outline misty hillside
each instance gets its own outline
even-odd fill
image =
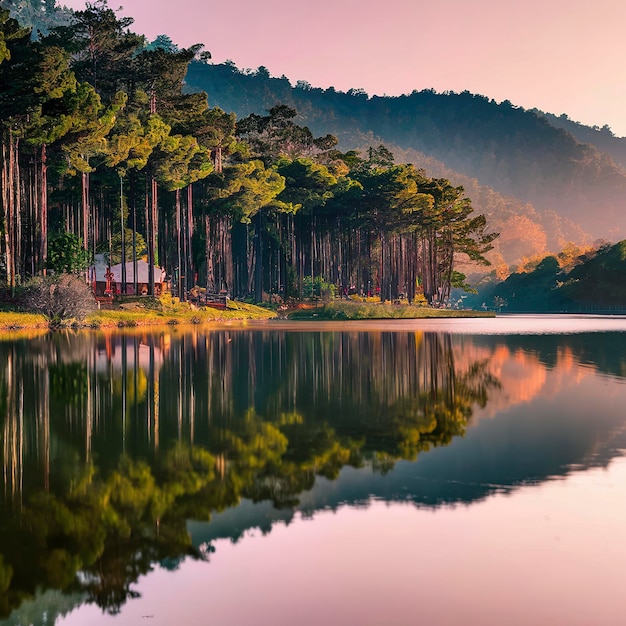
[[[315,134],[332,133],[338,137],[342,148],[347,149],[380,142],[392,147],[433,159],[449,171],[476,181],[476,185],[489,187],[504,198],[513,198],[518,205],[532,204],[530,219],[535,223],[554,222],[545,233],[548,240],[571,239],[581,233],[572,222],[594,237],[616,241],[626,236],[626,170],[617,164],[614,157],[592,145],[583,143],[567,129],[555,127],[554,119],[544,114],[516,107],[508,102],[497,104],[492,100],[466,92],[441,94],[428,90],[397,97],[369,97],[359,89],[343,93],[330,88],[323,90],[300,82],[293,88],[287,78],[272,78],[264,67],[254,71],[241,71],[231,63],[213,65],[195,62],[190,65],[186,81],[190,89],[207,91],[210,106],[217,106],[243,117],[252,112],[263,113],[276,103],[283,103],[297,109],[300,123],[308,125]],[[598,139],[607,131],[591,132],[590,138]],[[583,129],[577,126],[577,136],[581,138]]]
[[[68,24],[71,19],[72,13],[70,9],[57,5],[56,0],[0,0],[0,8],[10,11],[11,17],[19,21],[20,24],[32,28],[34,38],[40,33],[45,34],[49,32],[52,28]]]
[[[565,114],[558,116],[533,109],[537,114],[544,117],[553,126],[557,128],[562,128],[574,136],[579,142],[590,144],[597,148],[600,152],[604,152],[612,156],[616,163],[626,169],[626,137],[618,137],[614,135],[610,128],[606,125],[600,128],[596,126],[591,127],[572,120]]]

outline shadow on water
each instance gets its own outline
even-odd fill
[[[614,406],[601,404],[608,384],[621,385],[626,368],[626,339],[623,333],[515,336],[476,336],[402,330],[294,332],[279,329],[196,331],[187,333],[61,334],[0,343],[0,419],[4,491],[0,527],[0,615],[6,617],[24,602],[44,593],[39,602],[60,590],[73,602],[93,602],[113,615],[135,594],[130,585],[159,562],[173,568],[184,558],[207,558],[211,541],[221,536],[236,539],[252,526],[268,531],[277,520],[289,521],[297,510],[311,516],[318,510],[382,499],[431,507],[472,502],[518,486],[562,476],[576,469],[608,463],[621,450],[625,417]]]

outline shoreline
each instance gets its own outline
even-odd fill
[[[300,322],[349,321],[353,322],[425,319],[443,319],[495,317],[495,313],[489,313],[474,311],[458,311],[446,309],[431,309],[421,308],[418,314],[402,316],[376,315],[337,318],[327,317],[322,314],[324,307],[306,310],[306,314],[294,315],[279,315],[274,311],[253,305],[241,305],[237,302],[237,307],[222,309],[195,309],[167,311],[128,309],[100,310],[89,315],[83,321],[69,320],[63,323],[54,323],[41,314],[6,311],[0,311],[0,334],[14,336],[34,332],[40,334],[62,330],[121,330],[137,328],[150,328],[208,326],[245,325],[251,322]]]

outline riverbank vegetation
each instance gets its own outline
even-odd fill
[[[614,245],[605,244],[595,248],[567,250],[558,255],[536,259],[501,281],[492,275],[485,277],[479,284],[475,294],[465,294],[461,296],[465,307],[488,308],[503,312],[543,312],[626,313],[626,239]]]
[[[301,308],[287,314],[288,319],[297,320],[334,320],[338,321],[351,320],[415,319],[473,317],[493,317],[496,313],[483,311],[448,309],[436,309],[431,307],[403,304],[378,303],[374,302],[364,303],[352,302],[344,300],[337,300],[318,307]]]
[[[36,292],[43,277],[69,272],[89,278],[88,267],[96,254],[104,254],[111,264],[147,259],[152,279],[157,265],[166,270],[172,293],[184,302],[197,285],[209,293],[227,292],[234,300],[266,304],[273,310],[325,299],[362,299],[446,307],[504,311],[588,311],[626,308],[626,299],[620,289],[623,259],[603,241],[578,246],[562,243],[560,253],[546,258],[544,236],[533,259],[523,258],[516,269],[501,261],[503,246],[512,254],[536,231],[526,219],[497,220],[491,196],[465,176],[460,178],[485,213],[477,216],[464,188],[449,179],[456,173],[439,168],[433,159],[422,162],[448,177],[440,179],[413,165],[396,163],[392,152],[383,145],[340,152],[335,136],[324,131],[322,115],[308,129],[292,105],[306,106],[306,98],[322,93],[303,84],[283,92],[288,105],[264,102],[268,114],[247,113],[241,117],[208,104],[206,94],[188,89],[200,74],[222,73],[237,76],[239,86],[279,84],[263,68],[247,74],[208,65],[209,54],[200,45],[181,50],[164,34],[151,42],[130,30],[132,18],[119,18],[104,0],[97,0],[76,13],[35,2],[0,4],[39,30],[38,37],[0,8],[0,232],[0,286],[8,290],[14,309],[43,312],[49,320],[79,319],[83,316],[43,311]],[[121,310],[95,316],[119,316],[119,323],[150,323],[167,315],[146,310],[131,312]],[[181,309],[171,320],[206,319],[249,314],[241,308],[215,313]],[[359,318],[393,309],[351,310],[340,308],[312,314]],[[138,293],[138,285],[122,276],[121,293]],[[229,101],[212,82],[213,101],[239,102],[233,93]],[[340,95],[347,102],[369,100],[356,92]],[[30,289],[35,295],[29,305],[19,298]],[[412,95],[416,101],[438,99],[432,94]],[[412,308],[401,308],[393,315],[412,316]],[[494,271],[485,277],[487,259],[494,260]],[[7,322],[7,326],[31,325],[22,320]],[[411,151],[395,151],[408,161]],[[504,228],[499,238],[494,231],[495,224]],[[223,78],[220,90],[232,84]]]
[[[237,321],[270,319],[276,316],[275,311],[249,303],[229,301],[224,309],[217,309],[208,307],[200,309],[181,302],[169,294],[165,294],[159,298],[146,297],[128,298],[98,310],[94,306],[92,311],[80,317],[71,317],[51,316],[40,313],[28,313],[6,310],[0,312],[0,331],[15,331],[56,328],[80,328],[89,329],[112,328],[126,328],[152,326],[202,324]]]
[[[97,0],[36,39],[5,11],[0,11],[0,69],[1,217],[0,266],[7,289],[14,295],[31,280],[52,272],[81,271],[92,282],[84,266],[98,253],[123,266],[145,257],[149,266],[149,290],[154,291],[155,266],[165,268],[174,294],[183,302],[197,284],[211,293],[226,291],[234,299],[277,304],[306,299],[307,283],[325,282],[340,295],[376,296],[381,302],[405,298],[410,304],[424,298],[430,306],[446,304],[452,288],[464,285],[464,276],[456,269],[459,261],[483,264],[496,236],[483,215],[476,215],[464,188],[408,164],[398,164],[383,145],[362,152],[337,150],[337,139],[328,133],[317,137],[306,127],[296,124],[296,110],[276,103],[265,115],[253,114],[241,119],[208,104],[206,94],[185,90],[184,79],[191,59],[203,64],[211,56],[198,45],[181,50],[164,35],[150,43],[130,30],[132,19],[118,17],[105,0]],[[138,286],[123,271],[119,292],[138,293]]]
[[[137,298],[133,301],[123,303],[113,309],[102,309],[92,313],[85,318],[84,326],[99,328],[189,324],[195,325],[216,322],[271,319],[277,315],[275,311],[249,303],[228,301],[226,308],[218,309],[208,307],[200,309],[181,302],[167,293],[157,299]]]

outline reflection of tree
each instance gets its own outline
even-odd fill
[[[494,383],[481,361],[458,372],[449,335],[413,333],[360,333],[200,332],[178,335],[65,335],[45,337],[29,344],[0,344],[6,364],[0,374],[5,492],[0,539],[0,608],[4,614],[38,589],[54,588],[86,593],[88,599],[114,614],[133,593],[131,585],[157,562],[175,563],[192,552],[185,526],[186,519],[209,519],[212,513],[235,505],[241,497],[272,501],[277,507],[293,506],[302,491],[312,488],[316,475],[335,480],[343,467],[368,465],[384,474],[399,459],[413,459],[419,453],[463,435],[474,404],[484,404]]]
[[[5,615],[25,597],[33,594],[37,588],[55,588],[85,592],[103,608],[112,613],[117,612],[126,599],[135,595],[129,586],[152,568],[154,563],[167,558],[175,559],[192,552],[185,528],[185,516],[178,510],[193,511],[193,497],[202,492],[215,480],[215,460],[205,450],[176,446],[161,457],[154,468],[143,462],[122,457],[116,469],[105,479],[99,476],[92,464],[75,477],[75,482],[69,490],[59,494],[34,491],[22,504],[18,513],[3,510],[3,526],[0,535],[0,549],[3,559],[0,563],[0,607]],[[213,508],[220,503],[212,501],[208,504]]]

